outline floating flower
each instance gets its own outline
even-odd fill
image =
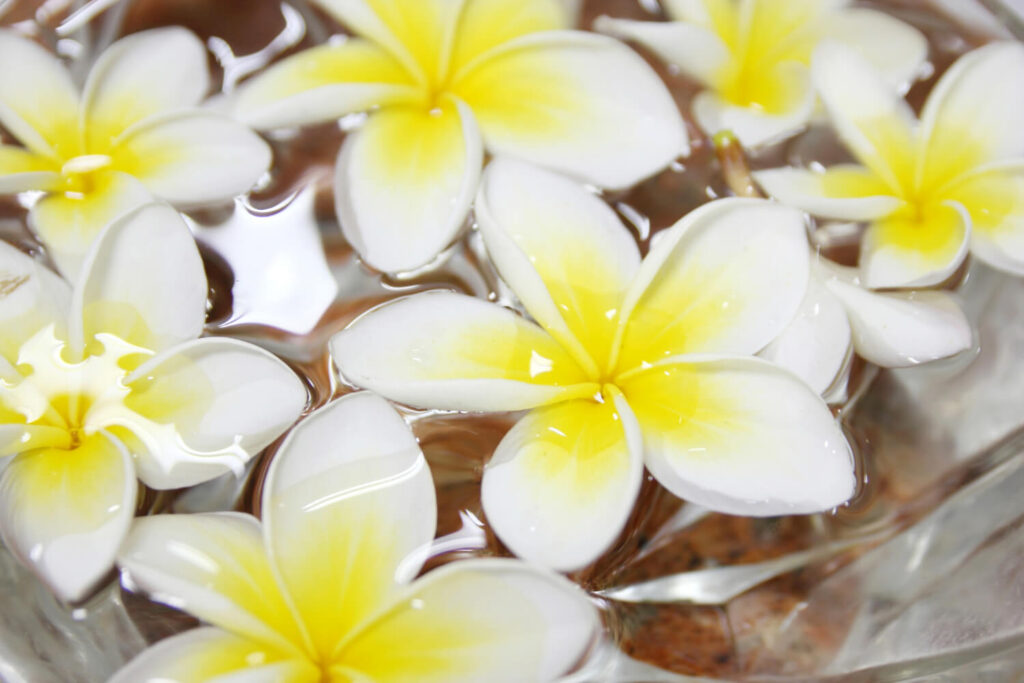
[[[1024,106],[1024,86],[1012,75],[1024,73],[1024,46],[1014,43],[995,43],[963,55],[935,85],[918,122],[907,104],[893,91],[857,55],[838,46],[823,46],[815,56],[814,77],[841,139],[862,165],[844,164],[820,171],[786,168],[760,172],[754,176],[770,195],[819,216],[870,223],[861,243],[860,279],[867,288],[925,287],[943,282],[960,266],[968,250],[995,267],[1024,275],[1024,129],[1017,119]]]
[[[880,12],[862,8],[848,8],[849,0],[662,0],[670,22],[643,22],[600,17],[595,26],[600,30],[635,41],[648,48],[708,89],[695,97],[691,110],[702,128],[710,134],[730,129],[746,147],[778,141],[801,130],[813,116],[816,100],[808,72],[813,48],[823,40],[839,41],[855,48],[882,70],[893,86],[906,89],[918,74],[927,54],[927,41],[916,29]]]
[[[72,291],[64,281],[9,245],[0,243],[0,457],[0,528],[5,544],[64,600],[79,601],[107,574],[136,509],[137,477],[152,488],[167,489],[193,485],[241,467],[299,416],[307,397],[301,382],[282,362],[253,345],[222,338],[197,339],[203,329],[207,291],[202,262],[187,226],[171,207],[151,204],[136,210],[103,231],[88,256],[79,282]]]
[[[519,162],[495,160],[486,173],[476,205],[477,216],[491,259],[538,325],[500,306],[447,291],[415,295],[374,309],[332,339],[332,356],[345,378],[402,403],[425,408],[502,411],[531,409],[500,443],[481,483],[484,509],[496,533],[517,554],[565,571],[587,564],[611,544],[622,529],[637,496],[644,464],[669,491],[694,502],[727,513],[763,515],[820,511],[842,503],[853,493],[854,479],[850,449],[824,402],[800,380],[772,363],[752,357],[781,332],[797,312],[808,283],[808,251],[801,213],[763,200],[723,199],[696,210],[663,234],[643,263],[633,238],[607,205],[569,180]]]
[[[28,219],[65,276],[74,279],[93,240],[108,223],[157,196],[182,208],[226,200],[248,190],[270,166],[270,148],[247,127],[222,115],[195,108],[209,90],[207,59],[203,45],[192,33],[180,28],[162,28],[134,34],[117,41],[99,57],[89,74],[81,97],[68,72],[57,58],[38,45],[10,30],[0,29],[0,64],[6,65],[0,74],[0,124],[24,146],[0,145],[0,193],[17,193],[32,190],[48,193],[31,208]]]
[[[345,236],[369,264],[384,271],[414,270],[435,258],[462,228],[475,193],[486,151],[528,160],[605,188],[623,188],[657,172],[686,150],[687,138],[679,112],[665,87],[645,62],[623,45],[604,36],[570,30],[572,14],[563,0],[398,0],[318,0],[321,5],[356,35],[342,42],[315,47],[288,58],[242,88],[236,107],[237,116],[261,129],[328,121],[347,114],[375,109],[363,126],[345,140],[338,158],[335,179],[336,210]]]
[[[409,428],[382,398],[364,392],[339,399],[307,418],[290,434],[272,464],[264,489],[262,524],[250,515],[231,513],[157,516],[138,520],[118,558],[129,582],[211,624],[171,638],[143,653],[113,678],[113,683],[232,680],[307,682],[403,681],[456,683],[460,681],[549,681],[565,673],[580,660],[598,631],[597,613],[576,587],[559,577],[511,560],[471,560],[452,563],[414,581],[428,554],[436,523],[435,493],[428,466]]]

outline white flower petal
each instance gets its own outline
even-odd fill
[[[713,86],[721,70],[726,67],[730,58],[729,48],[713,30],[692,23],[672,22],[637,21],[601,16],[594,21],[594,30],[622,39],[631,40],[649,49],[667,62],[679,68],[682,72],[706,86]]]
[[[950,356],[970,348],[973,342],[973,333],[964,313],[954,298],[945,293],[930,291],[882,293],[868,291],[854,284],[835,278],[827,281],[826,285],[844,304],[848,313],[856,350],[864,359],[883,367],[900,367],[914,365]]]
[[[298,53],[272,66],[243,85],[234,103],[234,110],[239,119],[260,129],[310,124],[337,119],[349,113],[367,110],[373,107],[420,99],[422,94],[409,72],[391,54],[378,45],[362,39],[352,38],[339,45],[321,45]]]
[[[0,355],[12,365],[17,364],[19,347],[41,328],[52,323],[62,326],[70,308],[71,290],[65,281],[32,258],[5,242],[0,242]]]
[[[452,241],[463,225],[477,187],[483,160],[482,142],[472,112],[460,101],[445,99],[436,109],[429,111],[413,107],[391,107],[372,115],[365,125],[344,142],[338,159],[335,176],[335,199],[337,212],[345,237],[372,267],[389,272],[411,270],[429,263]]]
[[[0,28],[0,64],[8,65],[0,74],[0,123],[29,149],[40,155],[67,158],[77,155],[80,151],[78,132],[79,100],[77,91],[68,72],[57,58],[39,45],[9,29]]]
[[[110,683],[260,683],[314,683],[320,674],[304,659],[288,659],[269,646],[231,634],[214,627],[200,627],[168,638],[143,651],[110,679]]]
[[[37,155],[26,149],[17,146],[0,144],[0,194],[15,194],[29,190],[45,190],[51,188],[58,182],[60,177],[56,170],[57,166],[53,160]]]
[[[943,282],[955,272],[968,253],[971,231],[971,217],[958,202],[947,202],[943,204],[925,207],[918,215],[900,212],[871,224],[862,239],[860,258],[861,277],[865,286],[871,288],[930,286]]]
[[[330,347],[333,360],[347,381],[408,405],[455,410],[519,410],[573,397],[592,395],[597,387],[588,381],[571,357],[541,328],[504,308],[482,300],[448,292],[428,292],[391,302],[369,312],[331,339]]]
[[[843,503],[852,495],[856,486],[852,454],[840,428],[821,398],[805,383],[774,364],[754,358],[683,357],[637,373],[619,384],[636,416],[643,434],[647,466],[660,483],[678,496],[708,508],[730,514],[765,516],[823,511]]]
[[[838,165],[821,172],[787,167],[754,172],[754,178],[768,194],[781,202],[801,209],[815,215],[839,220],[858,221],[872,220],[889,215],[902,206],[902,200],[892,195],[892,191],[884,183],[865,168],[853,165]]]
[[[307,403],[307,393],[301,381],[290,368],[271,354],[251,344],[227,338],[205,338],[175,347],[140,366],[124,382],[133,391],[124,401],[126,407],[155,424],[172,426],[176,439],[159,447],[135,451],[140,478],[153,488],[164,489],[191,485],[219,476],[258,453],[281,434],[298,418]]]
[[[40,449],[15,456],[0,475],[0,530],[5,544],[63,600],[73,602],[84,599],[113,568],[115,555],[134,515],[137,483],[131,461],[123,445],[103,433],[98,433],[85,438],[76,450]]]
[[[820,276],[812,272],[806,296],[795,318],[779,336],[761,352],[760,356],[781,366],[801,378],[813,389],[821,395],[828,390],[850,360],[852,339],[850,326],[844,304],[824,286]]]
[[[487,167],[474,210],[488,251],[499,272],[519,298],[531,315],[585,366],[595,371],[608,360],[618,320],[617,314],[623,297],[641,263],[635,240],[607,204],[566,177],[517,161],[497,159]]]
[[[806,292],[810,268],[804,218],[797,210],[760,199],[728,199],[712,202],[687,215],[667,231],[646,258],[622,307],[624,334],[617,367],[622,372],[672,356],[691,353],[754,354],[778,336],[793,319]]]
[[[408,426],[388,403],[374,394],[361,393],[345,396],[312,414],[291,432],[274,459],[265,482],[262,509],[265,543],[280,579],[305,625],[317,653],[331,653],[342,639],[388,602],[419,572],[437,527],[435,494],[429,468]]]
[[[202,330],[206,313],[207,284],[202,262],[190,232],[178,212],[164,204],[149,204],[112,223],[97,240],[85,262],[72,313],[71,334],[81,329],[87,344],[98,331],[108,333],[149,350],[159,351],[198,337]]]
[[[160,515],[137,519],[118,554],[118,563],[133,589],[144,591],[157,601],[169,604],[207,622],[253,640],[268,644],[280,651],[301,654],[302,633],[277,584],[264,547],[260,522],[249,515],[227,512],[184,515]]]
[[[488,151],[533,162],[602,187],[625,188],[659,171],[688,149],[687,134],[679,111],[663,83],[641,57],[620,42],[604,36],[576,31],[547,31],[513,39],[455,78],[450,88],[474,110]]]
[[[195,110],[149,119],[127,131],[118,141],[112,153],[115,166],[139,179],[152,193],[172,203],[187,207],[228,200],[249,190],[270,167],[272,154],[268,144],[248,128],[233,119],[210,112]]]
[[[966,209],[971,215],[971,252],[994,267],[1016,275],[1024,275],[1024,161],[1016,160],[990,165],[962,178],[947,189],[947,194]]]
[[[942,77],[930,94],[921,115],[922,152],[918,170],[919,182],[927,188],[948,181],[985,163],[1024,156],[1024,128],[1019,123],[1019,112],[1024,110],[1024,85],[1008,75],[1024,72],[1024,46],[1014,42],[998,42],[975,50],[961,57]]]
[[[560,571],[573,571],[591,563],[610,547],[623,529],[636,500],[643,474],[642,441],[635,418],[622,398],[602,404],[590,399],[568,401],[535,409],[522,418],[502,440],[483,474],[482,497],[486,519],[500,538],[519,558]]]
[[[921,72],[928,54],[928,41],[922,33],[910,25],[884,13],[864,8],[851,8],[827,14],[824,38],[840,42],[854,49],[872,65],[892,88],[900,92],[906,92]]]
[[[89,149],[106,149],[124,131],[134,124],[154,115],[197,106],[206,95],[210,87],[206,51],[202,43],[192,32],[180,27],[166,27],[139,32],[120,39],[102,53],[90,72],[83,93],[83,114]]]
[[[576,25],[579,12],[579,0],[469,0],[463,4],[452,49],[451,66],[456,71],[469,64],[476,58],[514,38],[536,32],[571,29]]]
[[[395,683],[414,680],[420,683],[442,683],[552,681],[567,673],[582,657],[598,632],[599,622],[596,611],[577,587],[563,578],[511,560],[468,560],[443,567],[418,580],[395,606],[350,642],[341,654],[345,672],[357,672],[378,683]]]

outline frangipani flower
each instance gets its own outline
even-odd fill
[[[645,465],[668,490],[693,502],[727,513],[763,515],[820,511],[843,503],[855,489],[850,448],[823,401],[804,383],[772,363],[751,357],[780,333],[797,312],[808,282],[808,253],[802,214],[763,200],[721,200],[696,210],[667,231],[642,262],[633,238],[606,204],[565,178],[518,162],[496,159],[487,170],[476,205],[481,231],[494,264],[537,324],[497,305],[455,293],[435,292],[410,296],[371,311],[331,340],[332,357],[346,379],[408,405],[451,410],[531,410],[503,439],[485,472],[482,485],[483,507],[496,533],[516,554],[562,570],[579,568],[597,557],[618,536],[634,504]]]
[[[821,172],[788,168],[759,172],[755,177],[768,193],[782,201],[822,217],[870,223],[862,241],[859,266],[861,283],[868,288],[926,287],[943,282],[960,266],[968,250],[997,268],[1024,275],[1024,128],[1017,119],[1024,108],[1024,83],[1016,75],[1024,73],[1024,47],[1016,43],[996,43],[965,54],[945,73],[929,96],[918,122],[907,104],[857,55],[836,45],[822,46],[814,58],[814,79],[842,140],[862,165],[839,165]]]
[[[260,129],[328,121],[355,112],[377,109],[344,143],[338,158],[335,180],[335,205],[344,235],[369,264],[385,272],[416,269],[434,259],[463,226],[477,187],[485,151],[529,160],[604,188],[624,188],[663,168],[688,147],[683,121],[667,89],[645,62],[625,46],[607,37],[570,30],[573,14],[562,0],[317,0],[356,35],[342,42],[312,48],[279,63],[241,89],[236,115]]]
[[[850,0],[663,0],[662,4],[671,20],[666,23],[600,18],[595,26],[600,30],[641,43],[708,89],[696,96],[691,109],[702,128],[710,134],[730,129],[746,147],[778,141],[803,129],[814,112],[816,100],[808,72],[813,49],[823,40],[839,41],[855,49],[879,67],[893,87],[905,90],[917,75],[927,54],[927,41],[916,29],[883,13],[864,8],[849,8]]]
[[[297,418],[307,401],[303,384],[285,364],[253,345],[224,338],[197,339],[203,329],[207,291],[202,262],[188,228],[174,208],[150,204],[109,225],[94,244],[75,289],[9,245],[0,243],[0,457],[0,532],[6,545],[64,600],[79,601],[111,570],[116,552],[135,513],[137,477],[152,488],[167,489],[193,485],[241,467]]]
[[[98,59],[89,74],[81,95],[62,63],[42,47],[12,31],[0,28],[0,124],[23,145],[0,145],[0,193],[12,194],[32,190],[48,193],[32,207],[28,219],[64,275],[74,280],[93,240],[108,223],[157,196],[182,208],[226,200],[248,190],[270,166],[271,152],[265,142],[241,123],[213,112],[195,108],[209,90],[208,62],[203,45],[193,34],[182,28],[161,28],[134,34],[115,42]]]
[[[431,474],[411,432],[398,414],[380,397],[362,392],[339,399],[305,419],[289,436],[273,462],[264,487],[262,524],[250,515],[231,513],[157,516],[138,520],[118,558],[129,582],[211,624],[171,638],[147,650],[114,677],[112,683],[156,683],[216,681],[294,683],[417,682],[428,683],[549,681],[563,674],[580,660],[598,631],[597,613],[577,588],[563,579],[513,560],[473,560],[454,562],[412,582],[426,559],[435,530],[436,504]]]

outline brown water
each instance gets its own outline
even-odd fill
[[[310,410],[352,389],[336,381],[326,349],[327,340],[359,314],[384,301],[416,291],[444,287],[480,296],[492,295],[496,280],[470,233],[464,234],[442,266],[406,279],[388,279],[360,264],[337,228],[331,195],[332,167],[344,133],[330,123],[273,137],[275,164],[270,181],[249,199],[249,210],[227,206],[193,213],[210,281],[209,333],[238,336],[259,343],[285,358],[305,378],[312,398]],[[921,439],[901,431],[914,429],[913,406],[902,400],[884,372],[878,377],[859,362],[853,376],[854,393],[872,386],[860,404],[843,407],[843,422],[861,457],[858,466],[866,483],[854,501],[835,512],[816,516],[753,519],[711,514],[673,533],[662,528],[685,505],[648,477],[629,524],[611,551],[572,578],[593,591],[691,570],[757,562],[809,548],[831,539],[865,537],[876,532],[895,533],[934,507],[947,494],[978,473],[966,465],[940,482],[906,477],[906,459],[913,460]],[[818,582],[873,544],[876,539],[828,561],[786,574],[723,605],[603,603],[607,627],[628,654],[672,671],[705,676],[732,677],[781,671],[784,663],[763,648]],[[121,34],[176,23],[196,31],[218,55],[210,63],[216,82],[230,86],[255,64],[309,46],[342,29],[315,9],[284,11],[278,0],[134,0],[124,13]],[[516,415],[410,414],[438,487],[438,538],[456,534],[427,567],[468,556],[509,555],[487,526],[478,495],[481,470]],[[233,255],[262,250],[271,254],[299,231],[321,238],[331,273],[345,286],[319,319],[281,314],[273,325],[259,318],[267,293],[258,289],[259,272],[233,272]],[[730,194],[709,140],[688,120],[693,146],[692,156],[629,191],[607,196],[646,251],[651,236],[710,199]],[[918,108],[937,77],[957,56],[981,41],[914,0],[859,3],[890,12],[927,33],[936,75],[914,87],[909,98]],[[827,129],[812,130],[750,160],[752,167],[842,161],[845,153]],[[788,667],[809,671],[841,642],[849,616],[837,611],[805,634],[802,648],[787,653]],[[193,620],[135,597],[126,597],[143,630],[154,640],[195,624]],[[0,199],[0,234],[31,251],[39,248],[23,224],[24,211],[13,199]],[[586,0],[582,20],[584,28],[599,14],[655,19],[634,0]],[[259,487],[276,444],[256,466],[236,502],[236,508],[258,513]],[[17,0],[3,23],[30,27],[32,17],[61,3]],[[685,113],[696,86],[651,59]],[[139,512],[172,509],[178,495],[144,493]],[[281,228],[249,241],[246,230],[275,216]],[[279,295],[300,301],[305,295],[301,271],[297,281]],[[53,18],[45,28],[33,28],[43,42],[54,45]],[[899,411],[904,422],[894,422],[893,410]]]

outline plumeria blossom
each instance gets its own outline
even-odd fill
[[[209,89],[207,58],[203,45],[189,30],[173,27],[140,32],[117,41],[97,58],[80,93],[64,65],[44,48],[13,31],[0,28],[0,123],[21,145],[0,145],[0,193],[11,194],[33,190],[46,193],[30,210],[29,221],[64,275],[74,280],[93,240],[108,223],[156,197],[183,208],[227,200],[248,190],[268,170],[272,156],[265,142],[245,126],[223,115],[196,108]]]
[[[624,188],[662,169],[688,148],[683,121],[667,89],[645,62],[625,46],[605,36],[571,30],[574,14],[565,0],[317,0],[355,35],[345,40],[309,49],[285,60],[254,79],[238,94],[236,114],[260,129],[328,121],[356,112],[372,111],[366,123],[344,141],[336,164],[335,205],[344,235],[369,265],[384,271],[409,271],[430,262],[450,243],[464,223],[478,184],[485,151],[525,159],[604,188]]]
[[[861,284],[871,289],[925,287],[942,283],[962,264],[968,250],[995,267],[1024,275],[1024,130],[1017,119],[1024,106],[1024,84],[1013,76],[1024,72],[1024,47],[1016,43],[995,43],[965,54],[940,78],[917,120],[905,101],[882,81],[864,60],[837,45],[822,46],[815,57],[813,75],[839,136],[860,164],[842,164],[818,171],[788,168],[759,172],[755,177],[767,192],[780,200],[826,218],[869,223],[861,244],[859,267]]]
[[[727,513],[759,515],[821,511],[845,502],[855,489],[849,444],[821,399],[806,384],[776,365],[752,356],[782,331],[796,314],[808,284],[808,255],[803,217],[798,211],[763,200],[725,199],[703,206],[666,231],[643,262],[632,236],[606,204],[568,179],[520,162],[496,159],[487,170],[476,205],[477,218],[491,259],[536,323],[492,303],[450,292],[429,292],[401,299],[370,311],[331,340],[332,356],[346,380],[415,407],[475,411],[529,411],[501,441],[481,482],[484,510],[496,533],[516,554],[561,570],[575,569],[595,559],[620,533],[636,499],[644,466],[670,491],[693,502]]]
[[[107,228],[94,243],[75,288],[12,247],[0,242],[0,473],[0,532],[6,545],[65,601],[82,600],[109,571],[136,509],[137,478],[155,490],[191,486],[230,471],[240,471],[245,462],[291,424],[304,408],[307,393],[298,377],[282,362],[253,345],[229,339],[198,339],[204,325],[207,288],[202,262],[187,226],[173,208],[152,204],[136,210]]]
[[[918,75],[927,54],[927,41],[916,29],[890,16],[866,8],[849,8],[850,0],[662,0],[670,22],[644,22],[601,17],[596,25],[597,29],[638,42],[707,88],[693,100],[692,112],[703,129],[710,134],[730,129],[745,146],[751,147],[777,141],[802,130],[815,112],[816,99],[808,71],[814,47],[824,40],[843,42],[871,60],[893,87],[905,90]]]
[[[598,631],[597,613],[581,591],[563,578],[509,559],[458,561],[412,580],[420,571],[435,533],[436,503],[431,473],[408,426],[386,401],[370,393],[342,397],[311,415],[289,435],[272,464],[263,491],[262,524],[250,515],[231,513],[156,516],[138,520],[118,558],[129,582],[211,624],[168,639],[144,652],[113,678],[113,683],[228,681],[291,683],[549,681],[565,673],[580,660]]]

